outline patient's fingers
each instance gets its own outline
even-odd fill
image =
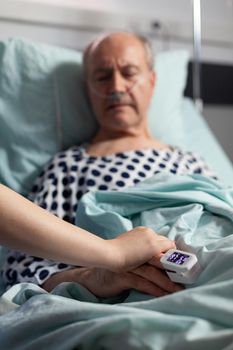
[[[165,272],[158,268],[154,266],[152,266],[148,264],[145,264],[141,266],[132,271],[132,273],[133,273],[140,276],[156,285],[165,291],[170,292],[174,292],[182,290],[183,288],[182,286],[171,281],[168,277]]]
[[[163,254],[162,254],[158,257],[154,257],[150,260],[149,260],[148,264],[149,264],[156,267],[160,269],[164,269],[163,265],[161,264],[160,259],[161,258]]]
[[[129,273],[122,274],[125,275],[121,277],[121,281],[123,284],[123,290],[128,289],[134,289],[140,292],[148,294],[153,296],[160,297],[169,294],[168,292],[164,290],[159,286],[133,273],[129,272]]]

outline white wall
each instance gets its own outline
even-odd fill
[[[80,22],[89,21],[89,26],[99,26],[104,13],[112,14],[109,22],[105,17],[103,21],[104,26],[108,25],[114,28],[125,26],[130,29],[154,33],[154,36],[161,36],[170,40],[167,46],[184,46],[191,47],[192,37],[192,0],[88,0],[0,0],[0,20],[5,18],[5,20],[11,16],[15,18],[27,19],[31,16],[33,20],[50,22],[54,23],[70,23],[74,26]],[[201,0],[203,18],[202,23],[203,42],[202,53],[204,60],[220,61],[233,63],[233,0]],[[162,29],[159,31],[152,31],[152,23],[157,20],[161,21]],[[99,16],[94,15],[87,17],[83,11],[98,12]],[[0,39],[4,36],[3,26],[0,29]]]
[[[55,0],[0,0],[0,39],[5,39],[10,36],[20,36],[52,44],[82,49],[95,33],[103,28],[136,30],[147,33],[153,39],[157,50],[184,47],[192,51],[192,0],[186,0]],[[221,62],[233,65],[233,0],[201,0],[202,18],[202,57],[204,61]],[[233,145],[231,133],[233,129],[233,108],[225,108],[205,106],[204,113],[210,126],[233,161]],[[158,20],[161,24],[161,29],[153,30],[152,23]]]
[[[17,34],[18,27],[14,27],[10,19],[19,20],[29,20],[31,17],[33,21],[67,25],[75,27],[79,24],[83,25],[85,20],[89,27],[101,27],[101,22],[106,27],[131,29],[143,32],[150,32],[152,37],[167,39],[165,42],[160,43],[160,47],[184,47],[192,48],[192,0],[186,0],[88,0],[0,0],[0,38],[5,37],[7,30],[9,33],[9,23],[12,28],[10,32],[14,29]],[[202,54],[203,60],[233,63],[233,0],[201,0],[202,15]],[[161,30],[153,30],[152,23],[159,20],[161,24]],[[72,39],[69,40],[69,34],[65,33],[65,37],[68,41],[68,47]],[[30,37],[30,32],[24,29],[24,33]],[[44,35],[45,39],[49,39],[49,35]],[[39,32],[31,28],[34,33]],[[110,19],[108,20],[106,14],[108,14]],[[97,11],[99,15],[95,15]]]

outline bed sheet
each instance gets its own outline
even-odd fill
[[[83,287],[74,283],[65,283],[60,285],[50,294],[35,285],[27,284],[18,284],[5,293],[0,300],[0,337],[3,348],[16,349],[76,349],[132,349],[167,350],[171,349],[192,350],[229,350],[233,349],[233,231],[233,190],[224,188],[219,182],[198,175],[188,176],[158,174],[131,189],[120,192],[109,192],[105,191],[85,194],[77,213],[78,224],[95,232],[109,238],[136,225],[146,225],[175,240],[179,248],[188,250],[196,253],[202,266],[202,272],[194,285],[188,286],[183,291],[160,298],[153,298],[131,291],[114,299],[98,299]]]

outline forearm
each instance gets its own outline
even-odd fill
[[[58,218],[2,185],[0,185],[0,210],[1,216],[0,243],[22,251],[32,255],[59,261],[74,265],[87,266],[97,266],[102,267],[111,266],[114,259],[114,251],[112,251],[112,257],[109,250],[109,246],[106,241],[88,232],[66,222]]]
[[[42,286],[43,288],[49,292],[55,288],[55,287],[61,283],[66,282],[74,282],[84,286],[85,288],[85,281],[89,279],[89,275],[91,270],[90,268],[86,268],[82,267],[80,268],[75,268],[71,269],[61,272],[59,272],[53,275],[46,280]]]
[[[115,239],[109,240],[104,240],[84,230],[66,222],[60,219],[4,186],[0,184],[0,213],[1,217],[0,240],[0,244],[6,245],[31,255],[67,263],[73,265],[105,268],[114,271],[122,272],[131,270],[150,260],[154,257],[158,257],[164,252],[171,248],[175,248],[175,243],[162,236],[156,234],[153,230],[143,227],[137,227],[121,235]]]

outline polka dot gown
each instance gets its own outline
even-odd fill
[[[159,172],[169,172],[173,174],[201,174],[206,176],[215,177],[202,158],[195,154],[190,152],[183,152],[177,148],[163,149],[164,150],[150,149],[129,151],[108,156],[92,156],[87,154],[85,145],[70,148],[66,151],[59,153],[49,162],[35,182],[29,197],[34,202],[59,217],[71,223],[75,222],[75,216],[79,200],[86,192],[97,190],[119,190],[133,185]],[[2,276],[7,288],[19,282],[30,282],[35,283],[41,286],[48,278],[59,271],[63,271],[72,267],[65,264],[40,258],[36,258],[17,251],[10,251],[2,271]]]

